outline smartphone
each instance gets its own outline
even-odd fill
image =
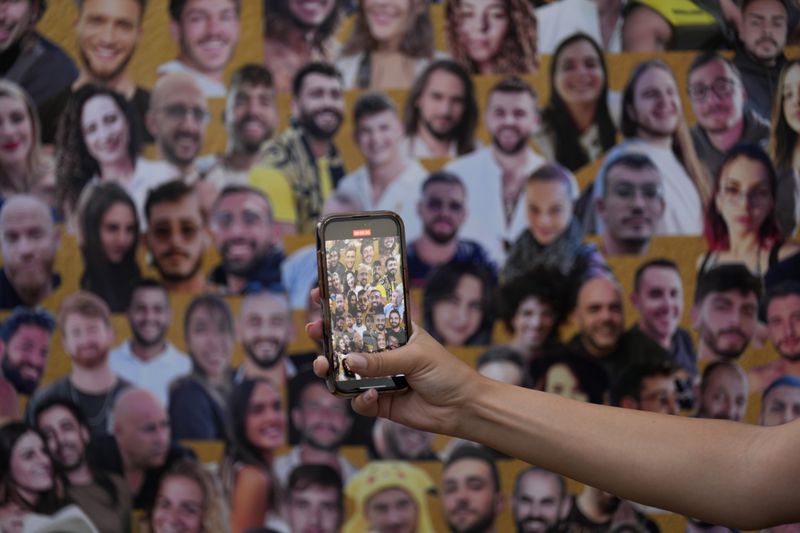
[[[396,213],[387,211],[374,211],[361,213],[329,215],[317,223],[317,245],[319,284],[321,293],[323,324],[323,348],[329,363],[328,386],[332,393],[344,396],[353,396],[370,389],[387,392],[405,389],[408,383],[403,375],[368,378],[363,377],[347,368],[347,357],[350,352],[373,353],[396,348],[405,344],[411,334],[411,322],[409,318],[407,272],[403,221]]]

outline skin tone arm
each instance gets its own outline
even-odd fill
[[[235,485],[231,498],[231,515],[230,519],[231,531],[236,533],[262,527],[268,510],[267,504],[269,491],[271,489],[269,480],[261,470],[252,466],[244,466],[236,475]]]
[[[366,356],[351,354],[347,362],[352,369],[367,377],[405,373],[411,388],[400,394],[379,395],[373,389],[352,400],[354,409],[362,415],[385,417],[412,427],[476,441],[523,460],[622,497],[714,523],[747,530],[800,521],[800,496],[796,490],[800,472],[800,461],[796,451],[800,441],[800,421],[768,428],[725,421],[688,418],[589,404],[488,380],[446,350],[416,324],[408,345],[392,351]],[[321,339],[322,324],[318,321],[307,325],[308,334]],[[315,372],[323,377],[329,365],[322,356],[315,361]]]

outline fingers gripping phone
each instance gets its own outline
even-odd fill
[[[409,319],[404,229],[401,218],[395,213],[386,210],[362,213],[330,215],[320,220],[317,226],[317,257],[323,321],[323,348],[329,362],[328,387],[336,395],[353,396],[370,389],[376,389],[380,392],[397,391],[408,387],[403,375],[372,378],[365,378],[350,370],[347,365],[347,354],[354,352],[368,354],[396,348],[405,344],[411,334],[411,323]]]

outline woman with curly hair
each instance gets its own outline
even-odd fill
[[[226,530],[225,518],[226,510],[213,479],[203,466],[192,460],[184,459],[176,462],[162,475],[153,507],[149,512],[151,533],[168,533],[174,531],[181,531],[185,533],[214,533]]]
[[[0,201],[14,194],[31,193],[41,197],[50,205],[54,205],[55,178],[53,161],[43,153],[40,140],[40,124],[36,108],[28,94],[18,85],[8,80],[0,79]]]
[[[79,221],[80,249],[84,265],[84,272],[81,278],[81,288],[99,296],[107,303],[112,312],[125,312],[129,305],[134,285],[142,276],[137,260],[137,252],[139,240],[139,222],[135,204],[126,191],[118,183],[108,182],[92,188],[80,210]]]
[[[561,165],[574,172],[597,158],[615,145],[617,132],[608,104],[608,87],[607,70],[602,51],[597,43],[587,34],[577,33],[560,42],[550,64],[550,101],[542,113],[542,133],[536,136],[536,141],[546,159],[558,161]]]
[[[341,55],[336,65],[342,73],[345,89],[359,88],[364,89],[407,89],[432,60],[445,55],[434,51],[434,34],[429,12],[429,0],[362,0],[356,12],[352,31],[342,50]]]
[[[530,0],[448,0],[445,7],[445,19],[446,33],[451,53],[454,59],[465,66],[473,74],[495,74],[512,75],[533,74],[538,71],[539,63],[537,48],[538,28],[534,5]]]
[[[88,184],[112,181],[119,182],[135,199],[137,186],[142,185],[135,174],[140,145],[133,110],[121,95],[112,90],[86,84],[72,95],[59,123],[57,138],[57,181],[59,206],[69,215],[75,213],[79,198]]]

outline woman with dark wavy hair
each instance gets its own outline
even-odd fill
[[[366,89],[407,89],[433,59],[445,56],[435,52],[433,27],[429,13],[429,0],[360,0],[352,31],[342,50],[336,65],[342,73],[345,89],[357,88]]]
[[[574,172],[595,159],[615,145],[617,131],[608,107],[608,87],[607,70],[602,50],[588,34],[576,33],[559,44],[553,56],[550,66],[550,101],[542,113],[542,132],[535,139],[546,159],[554,160]]]
[[[135,174],[140,145],[134,112],[123,96],[111,90],[92,85],[85,85],[72,95],[60,120],[57,137],[57,182],[59,206],[68,214],[74,214],[81,194],[89,182],[118,182],[135,197]]]
[[[538,25],[533,3],[529,0],[448,0],[445,7],[445,22],[447,39],[452,56],[455,60],[463,65],[473,74],[492,74],[513,75],[534,74],[538,71],[539,61],[537,50],[538,36]]]
[[[227,530],[223,517],[226,513],[226,507],[220,497],[217,485],[209,472],[201,464],[189,459],[182,459],[172,464],[159,480],[158,491],[152,508],[149,513],[150,532],[155,533],[168,533],[178,529],[184,533],[215,533]]]
[[[137,252],[139,240],[139,222],[134,202],[123,188],[115,182],[101,184],[92,188],[86,201],[81,207],[79,219],[80,248],[84,266],[84,272],[81,278],[81,288],[97,295],[107,303],[112,313],[125,312],[129,305],[134,285],[142,277],[137,260]]]

